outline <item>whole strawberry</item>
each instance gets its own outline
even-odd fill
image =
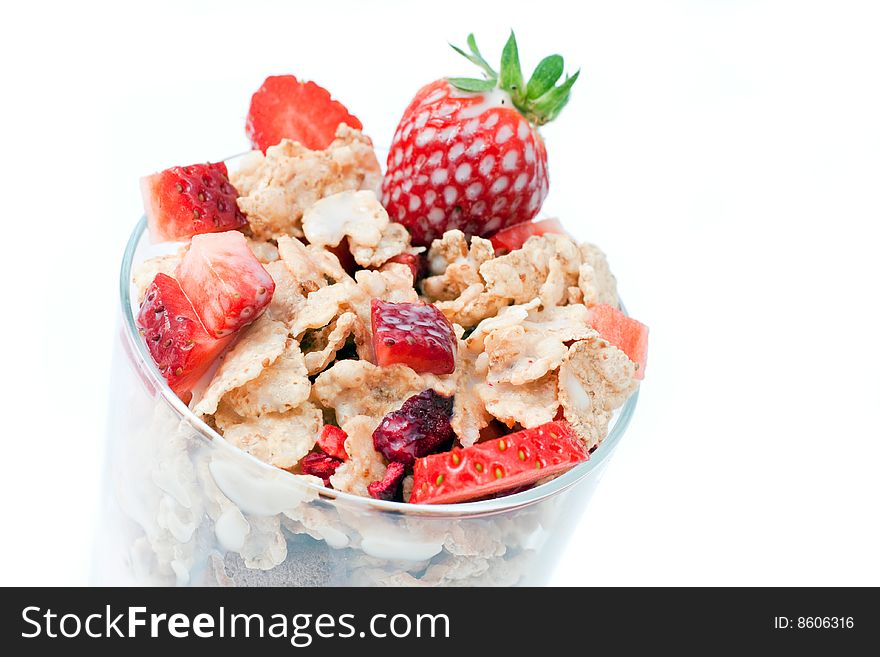
[[[507,226],[534,219],[547,195],[549,185],[546,148],[536,128],[554,119],[567,102],[578,72],[556,85],[564,70],[563,57],[554,54],[541,61],[526,84],[523,80],[515,37],[512,32],[502,54],[500,73],[495,71],[480,54],[473,35],[468,35],[469,54],[454,46],[455,50],[483,69],[484,79],[454,78],[440,79],[423,87],[405,110],[391,144],[381,198],[392,219],[408,227],[415,245],[428,245],[447,230],[458,228],[470,235],[487,236]]]

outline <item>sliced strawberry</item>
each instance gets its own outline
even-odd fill
[[[413,489],[410,501],[416,503],[444,504],[473,500],[530,485],[543,478],[563,472],[588,459],[589,455],[569,424],[562,421],[549,423],[465,448],[421,458],[415,461]]]
[[[374,447],[390,461],[411,465],[416,459],[448,448],[454,437],[451,421],[453,410],[453,398],[440,395],[431,388],[407,399],[400,408],[387,414],[372,434]]]
[[[615,307],[605,304],[599,304],[590,308],[590,325],[606,340],[624,352],[637,365],[636,374],[637,379],[643,379],[646,367],[648,346],[648,327],[634,319],[629,317]]]
[[[314,452],[304,457],[300,463],[300,468],[302,473],[319,477],[323,480],[325,486],[331,487],[330,478],[338,467],[342,464],[342,460],[318,452]]]
[[[344,461],[349,458],[344,446],[347,435],[345,431],[340,428],[333,425],[324,425],[321,433],[318,438],[317,443],[321,450],[330,456]]]
[[[534,222],[524,222],[502,229],[490,238],[496,254],[518,250],[530,237],[543,235],[549,233],[565,235],[566,231],[558,220],[552,218]]]
[[[431,304],[409,303],[394,303],[373,299],[371,303],[371,318],[374,349],[377,365],[386,366],[398,363],[407,365],[418,373],[449,374],[455,371],[456,339],[452,326],[440,310]]]
[[[235,230],[222,233],[194,236],[189,249],[177,267],[176,276],[183,290],[189,298],[209,333],[216,338],[232,333],[256,319],[270,302],[274,292],[275,282],[251,251],[243,235]]]
[[[397,495],[401,482],[405,475],[405,467],[402,463],[392,462],[387,465],[386,472],[382,480],[370,483],[367,487],[368,493],[372,498],[388,501],[393,500]]]
[[[184,240],[196,234],[219,232],[238,228],[248,223],[235,202],[239,194],[229,180],[226,165],[222,162],[171,168],[141,179],[141,187],[151,240],[155,242]]]
[[[154,279],[146,294],[138,315],[137,324],[153,359],[163,377],[178,396],[184,397],[228,344],[232,337],[216,339],[208,334],[190,302],[176,280],[160,272]]]
[[[333,140],[339,124],[344,123],[356,129],[362,129],[362,123],[340,103],[332,99],[330,93],[313,82],[300,82],[294,75],[269,76],[252,98],[245,129],[254,147],[265,152],[268,147],[275,145],[285,138],[297,141],[312,150],[325,149]]]

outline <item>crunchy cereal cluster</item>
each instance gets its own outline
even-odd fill
[[[340,124],[336,139],[325,151],[312,151],[291,140],[249,155],[231,178],[240,192],[239,205],[249,218],[248,244],[277,284],[273,299],[263,315],[243,331],[202,388],[196,390],[190,406],[232,444],[267,463],[298,473],[298,463],[313,450],[324,422],[336,423],[349,435],[344,445],[349,457],[329,479],[335,489],[361,495],[385,474],[386,462],[373,446],[372,433],[383,417],[412,396],[429,388],[454,397],[453,430],[462,446],[473,445],[494,420],[510,428],[532,428],[564,415],[590,449],[605,437],[611,415],[637,387],[635,364],[589,326],[589,307],[599,303],[618,305],[615,281],[603,252],[591,244],[578,244],[565,235],[531,236],[520,249],[496,257],[490,241],[450,229],[426,252],[428,275],[416,290],[409,265],[388,261],[405,254],[419,255],[404,227],[391,221],[375,194],[382,176],[370,141],[358,131]],[[459,341],[455,373],[446,376],[422,375],[404,365],[373,365],[370,307],[372,298],[395,302],[430,301],[452,322]],[[135,285],[143,291],[157,271],[173,271],[180,253],[146,261],[135,274]],[[337,254],[346,248],[361,269],[349,275]]]

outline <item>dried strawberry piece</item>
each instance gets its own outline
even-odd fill
[[[307,455],[302,460],[300,464],[302,473],[319,477],[323,480],[325,486],[330,487],[330,477],[343,461],[319,452],[315,452]]]
[[[405,474],[405,465],[397,462],[390,462],[387,468],[385,475],[381,481],[377,481],[368,485],[367,489],[370,496],[376,499],[390,501],[396,497],[402,480]]]
[[[407,399],[399,410],[387,414],[373,433],[374,447],[390,461],[411,465],[418,458],[449,448],[454,435],[450,422],[453,410],[453,397],[442,396],[431,388]]]
[[[345,441],[348,437],[345,431],[338,427],[328,424],[323,427],[322,431],[317,440],[317,443],[321,450],[330,456],[338,459],[344,461],[348,459],[348,455],[345,449]]]
[[[374,298],[371,303],[371,317],[374,350],[377,364],[381,366],[403,363],[419,373],[450,374],[454,372],[457,340],[452,326],[440,310],[431,304],[411,303],[393,303]]]

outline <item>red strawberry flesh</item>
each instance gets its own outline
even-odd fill
[[[389,259],[386,264],[389,263],[406,264],[411,270],[414,284],[419,279],[422,262],[420,256],[409,253],[403,253]]]
[[[327,487],[331,487],[330,478],[343,461],[319,452],[315,452],[304,457],[300,463],[300,469],[303,474],[312,475],[321,478]]]
[[[406,400],[401,408],[386,415],[375,430],[373,436],[374,447],[390,461],[409,465],[419,458],[447,448],[451,444],[454,434],[450,423],[453,410],[453,398],[442,396],[432,389],[428,389]]]
[[[457,340],[452,326],[440,310],[430,304],[408,303],[394,303],[373,299],[371,303],[371,317],[374,350],[377,364],[381,366],[396,364],[405,364],[417,372],[441,375],[454,372]]]
[[[141,179],[141,187],[151,240],[155,242],[184,240],[194,235],[238,229],[248,222],[237,206],[238,193],[229,181],[226,165],[221,162],[171,168]]]
[[[329,92],[313,82],[300,82],[294,75],[269,76],[252,98],[245,129],[254,147],[263,151],[286,138],[296,141],[313,150],[325,149],[333,140],[339,124],[344,123],[356,129],[362,129],[362,123],[340,103],[332,99]]]
[[[183,290],[189,298],[209,333],[216,338],[232,333],[255,320],[270,302],[274,292],[275,282],[255,257],[242,234],[236,231],[229,231],[224,233],[194,236],[189,249],[177,267],[176,276]]]
[[[413,493],[409,502],[418,503],[443,504],[470,501],[528,486],[543,478],[563,472],[590,458],[583,445],[567,422],[559,421],[524,430],[502,437],[445,453],[435,454],[418,459],[414,465]]]
[[[533,236],[538,236],[550,233],[563,235],[567,234],[565,230],[557,219],[546,219],[535,222],[525,222],[504,228],[490,238],[492,244],[496,254],[513,251],[521,248],[528,239]]]
[[[137,324],[153,359],[160,372],[175,393],[183,397],[208,369],[230,341],[231,337],[216,339],[208,334],[190,302],[175,279],[162,273],[156,275],[146,294],[137,318]]]
[[[400,487],[400,484],[405,475],[405,465],[397,462],[390,462],[387,467],[386,472],[382,480],[370,483],[367,487],[368,492],[371,497],[381,500],[390,501],[396,497]]]
[[[345,441],[348,435],[342,429],[333,425],[324,425],[321,433],[318,438],[317,443],[321,450],[330,456],[338,459],[344,461],[348,459],[348,455],[345,449]]]

